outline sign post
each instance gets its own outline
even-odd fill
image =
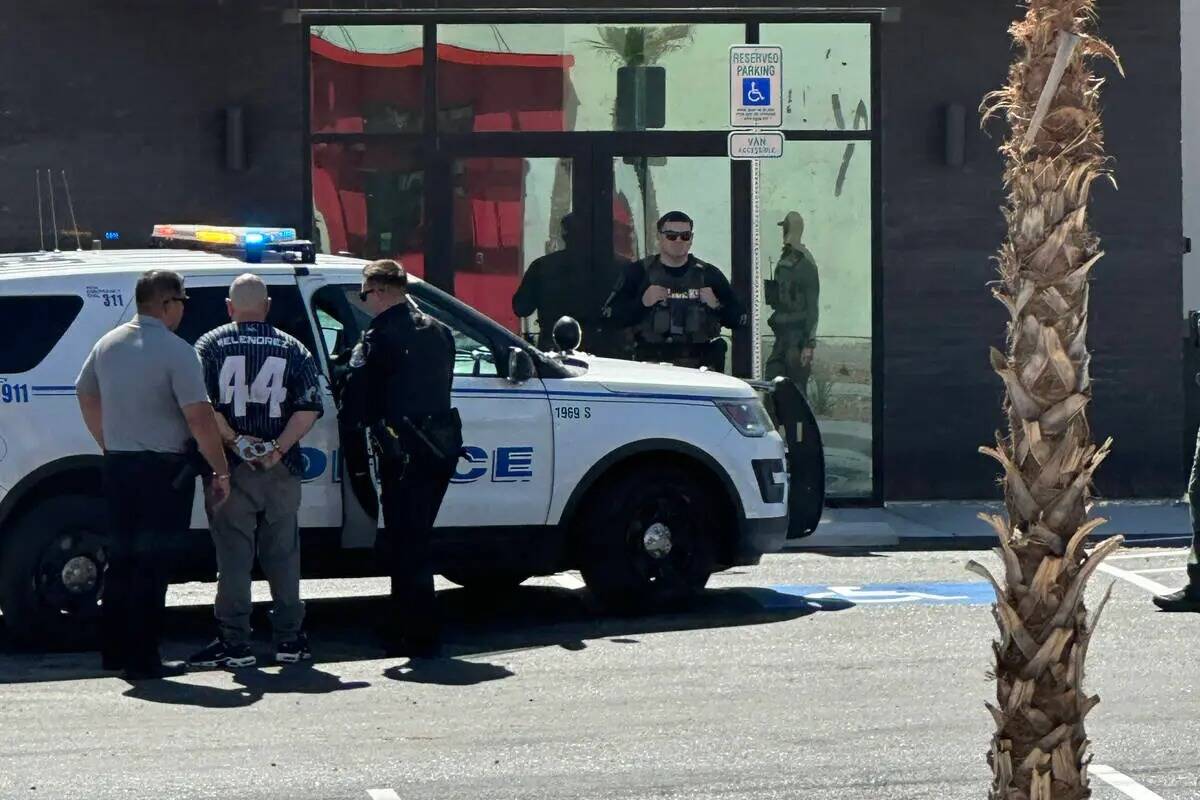
[[[730,125],[734,128],[781,128],[783,124],[783,68],[782,47],[773,45],[732,45],[729,52],[730,96]],[[760,159],[782,157],[784,136],[779,130],[734,130],[728,136],[728,155],[731,160],[751,160],[752,285],[751,302],[752,377],[761,379],[763,370],[762,345],[758,332],[762,300],[761,240],[760,233]]]

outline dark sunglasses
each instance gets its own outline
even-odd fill
[[[367,297],[378,290],[376,289],[369,289],[358,292],[358,296],[361,302],[366,302]]]
[[[175,302],[183,303],[189,299],[186,295],[181,296],[176,296],[168,298],[164,303]]]
[[[672,241],[681,240],[685,242],[691,241],[693,236],[692,232],[663,231],[662,234],[667,240]]]

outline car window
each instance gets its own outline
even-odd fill
[[[207,332],[230,322],[225,302],[228,295],[228,287],[194,287],[188,286],[185,291],[188,297],[182,321],[176,333],[191,344]],[[271,303],[267,322],[298,339],[311,353],[316,353],[311,326],[298,287],[294,285],[267,285]]]
[[[320,308],[316,308],[316,317],[326,351],[326,353],[336,353],[344,349],[344,334],[345,326],[327,311]]]
[[[0,316],[5,328],[5,345],[0,351],[0,373],[14,374],[29,371],[38,365],[54,347],[76,318],[83,305],[83,299],[76,295],[56,296],[22,296],[0,297]]]
[[[495,351],[482,332],[469,330],[462,320],[455,317],[444,308],[424,298],[417,298],[410,295],[410,300],[415,306],[447,326],[453,334],[456,352],[454,371],[455,376],[479,376],[494,377],[500,374],[496,361]]]
[[[456,352],[454,371],[455,376],[486,376],[493,377],[499,375],[494,352],[489,344],[456,327],[453,320],[446,319],[433,308],[427,308],[427,313],[447,325],[453,334]]]
[[[312,297],[313,312],[319,327],[326,360],[331,359],[352,347],[358,342],[361,332],[369,326],[370,316],[356,296],[357,286],[340,284],[321,286]]]
[[[328,355],[335,355],[358,340],[358,333],[370,326],[371,316],[358,294],[360,288],[357,283],[323,287],[314,296],[314,306]],[[454,372],[456,376],[499,376],[494,349],[483,332],[472,330],[444,309],[424,298],[415,297],[410,293],[410,300],[414,305],[450,328],[454,338],[456,353]],[[343,327],[352,327],[355,331],[353,340],[346,338]]]

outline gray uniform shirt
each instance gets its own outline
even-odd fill
[[[110,331],[97,342],[86,360],[76,381],[78,394],[100,395],[104,441],[107,451],[145,451],[181,453],[191,435],[182,411],[182,406],[209,401],[201,364],[194,348],[154,317],[137,315],[133,320]]]

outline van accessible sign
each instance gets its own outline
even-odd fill
[[[735,128],[782,128],[783,117],[782,47],[770,45],[732,45],[730,49],[730,125]]]
[[[767,158],[782,158],[783,151],[784,135],[781,131],[756,130],[748,131],[731,131],[728,136],[728,158],[735,160],[749,160]]]

